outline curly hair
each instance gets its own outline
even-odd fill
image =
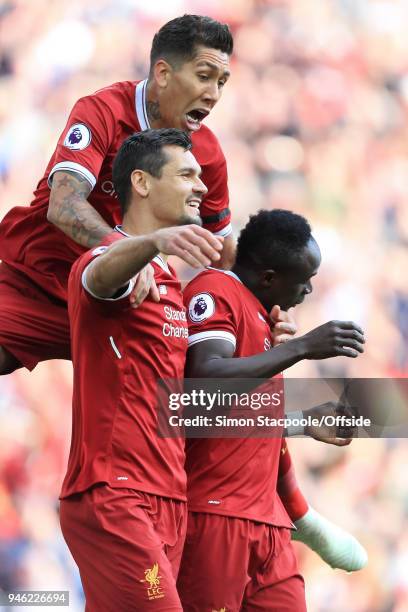
[[[266,269],[270,267],[276,270],[282,270],[291,267],[309,241],[312,237],[310,225],[305,218],[300,215],[286,210],[275,209],[271,210],[260,210],[256,215],[252,215],[239,236],[237,247],[236,264],[248,268]]]

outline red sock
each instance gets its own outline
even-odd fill
[[[288,447],[285,439],[282,439],[282,444],[281,448],[278,475],[277,490],[279,495],[292,522],[296,521],[306,514],[309,508],[309,506],[298,486],[294,469]]]

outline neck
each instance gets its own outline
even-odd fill
[[[159,92],[156,83],[152,80],[149,79],[147,84],[146,91],[146,110],[150,127],[153,129],[158,129],[166,127],[163,122],[163,120],[160,108],[159,96]]]
[[[163,226],[145,210],[143,204],[139,203],[130,203],[128,212],[124,214],[122,225],[122,230],[131,236],[145,236],[153,233],[160,229],[163,229]],[[163,259],[167,260],[167,255],[161,254],[160,255]]]
[[[245,286],[255,295],[253,274],[243,267],[235,263],[231,270],[231,271],[236,274]]]
[[[262,304],[267,311],[269,306],[264,302],[264,297],[259,287],[257,275],[253,272],[235,263],[231,270],[237,275],[244,285],[258,300]]]

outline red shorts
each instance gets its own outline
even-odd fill
[[[185,536],[187,517],[186,503],[129,489],[111,488],[106,485],[99,485],[82,493],[63,499],[60,504],[60,519],[63,535],[78,566],[86,598],[86,612],[178,611],[183,612],[176,588],[176,582]]]
[[[226,612],[251,611],[302,612],[306,610],[304,582],[298,570],[296,557],[291,542],[290,530],[247,520],[211,514],[188,512],[187,535],[177,585],[184,612],[218,612],[222,610]]]
[[[53,298],[34,283],[25,275],[13,269],[3,262],[0,266],[0,345],[9,351],[22,365],[31,370],[36,366],[38,362],[50,359],[71,359],[70,346],[69,324],[67,308],[64,303]]]

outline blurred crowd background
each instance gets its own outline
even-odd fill
[[[76,99],[114,81],[145,78],[148,72],[148,57],[153,34],[166,21],[185,12],[207,14],[230,25],[235,39],[232,73],[221,100],[207,121],[221,141],[228,162],[232,212],[235,233],[258,208],[287,208],[307,216],[324,255],[313,293],[295,316],[302,333],[329,319],[353,319],[366,330],[367,353],[356,360],[339,359],[298,365],[288,375],[304,377],[326,376],[393,377],[408,375],[408,36],[408,3],[404,0],[127,0],[0,0],[0,216],[14,205],[28,204]],[[314,507],[358,536],[370,552],[368,568],[354,575],[331,570],[301,545],[296,546],[306,583],[308,604],[311,612],[408,612],[408,443],[404,440],[360,439],[344,450],[306,440],[289,441],[300,481]],[[59,530],[57,498],[66,463],[70,436],[71,364],[55,361],[38,366],[33,373],[19,372],[0,380],[0,588],[70,589],[72,611],[83,609],[80,581]]]

